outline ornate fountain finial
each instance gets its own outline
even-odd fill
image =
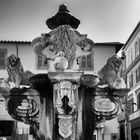
[[[67,8],[66,4],[63,4],[59,6],[59,9],[55,16],[53,16],[53,17],[46,20],[46,25],[47,23],[48,28],[52,30],[62,25],[70,25],[72,28],[77,29],[80,23],[80,20],[71,15],[69,10]]]
[[[59,12],[69,12],[67,13],[71,12],[67,9],[67,5],[65,4],[61,4],[59,7]]]

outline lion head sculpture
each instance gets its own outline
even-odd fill
[[[120,73],[122,69],[123,63],[122,59],[118,56],[116,55],[114,55],[107,60],[107,64],[110,68],[114,69],[114,70],[118,76],[119,73],[120,75]]]
[[[98,73],[100,79],[100,83],[98,84],[106,84],[111,87],[116,88],[125,88],[126,86],[123,79],[121,78],[121,74],[122,70],[123,62],[122,58],[116,55],[114,55],[107,60],[107,64],[104,65],[104,66]]]

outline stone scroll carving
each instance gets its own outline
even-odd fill
[[[8,112],[13,119],[23,122],[27,124],[29,124],[37,127],[39,122],[39,117],[40,103],[39,94],[36,90],[23,88],[22,89],[16,88],[12,88],[10,92],[11,92],[10,97],[7,104],[7,108]]]

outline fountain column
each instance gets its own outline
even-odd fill
[[[124,80],[120,77],[120,73],[122,65],[122,58],[115,55],[109,58],[106,65],[96,74],[93,71],[92,74],[87,74],[74,67],[78,60],[83,56],[92,53],[94,43],[85,35],[81,34],[76,30],[80,22],[78,19],[71,15],[66,5],[60,5],[59,10],[56,15],[48,19],[46,23],[51,31],[40,36],[32,41],[32,45],[36,54],[44,58],[48,66],[48,71],[43,74],[33,74],[29,77],[28,73],[24,72],[19,58],[13,55],[8,58],[9,72],[14,72],[9,74],[14,79],[14,82],[20,84],[24,83],[25,84],[29,83],[28,88],[20,88],[20,85],[16,88],[11,89],[9,98],[7,102],[7,110],[13,119],[23,122],[32,126],[37,135],[37,140],[93,140],[93,134],[96,126],[103,120],[109,120],[116,117],[121,108],[120,98],[124,97],[128,91],[125,87]],[[106,69],[111,66],[107,63],[113,63],[112,72]],[[11,59],[13,60],[11,64]]]

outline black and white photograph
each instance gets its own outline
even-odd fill
[[[140,0],[0,0],[0,140],[140,140]]]

